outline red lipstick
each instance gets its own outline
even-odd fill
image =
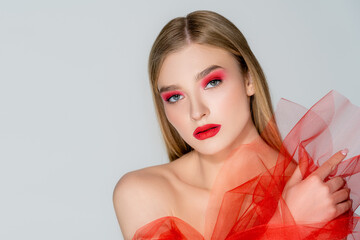
[[[214,136],[218,133],[221,127],[221,125],[217,124],[208,124],[197,128],[196,129],[193,134],[194,137],[199,140],[203,140]]]

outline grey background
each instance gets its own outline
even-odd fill
[[[147,57],[153,42],[162,27],[172,18],[185,15],[194,10],[204,9],[216,11],[233,21],[244,34],[266,73],[272,94],[274,104],[283,97],[309,107],[329,91],[335,89],[349,98],[353,103],[360,105],[359,87],[360,51],[360,2],[355,0],[341,1],[330,0],[308,1],[156,1],[70,0],[55,1],[35,0],[1,0],[0,5],[0,239],[122,239],[112,204],[112,191],[118,179],[126,172],[148,166],[168,162],[155,116],[147,76]]]

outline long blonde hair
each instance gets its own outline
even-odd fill
[[[196,11],[189,14],[185,17],[179,17],[172,20],[164,26],[153,44],[149,57],[148,67],[150,83],[152,87],[152,92],[158,119],[170,161],[172,161],[192,150],[191,146],[186,143],[167,119],[165,114],[161,97],[158,90],[157,81],[162,64],[167,56],[171,53],[179,50],[191,43],[205,44],[219,47],[231,53],[238,62],[241,70],[243,74],[251,74],[256,93],[250,97],[250,106],[252,119],[257,130],[265,141],[272,147],[278,150],[281,144],[281,139],[276,125],[273,118],[273,112],[270,95],[265,76],[257,60],[251,50],[244,36],[234,24],[224,17],[212,11]]]

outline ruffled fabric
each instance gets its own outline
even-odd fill
[[[291,240],[316,239],[324,240],[349,239],[360,239],[359,228],[359,217],[354,213],[360,202],[360,108],[352,104],[343,96],[336,91],[332,91],[324,97],[308,110],[298,104],[282,99],[278,104],[275,116],[276,123],[284,140],[279,152],[268,146],[260,137],[247,144],[240,145],[229,157],[225,162],[217,177],[211,192],[206,212],[205,230],[204,237],[189,224],[178,218],[169,216],[154,220],[137,230],[133,239],[209,239],[213,240],[252,239],[287,239]],[[335,153],[344,148],[348,148],[349,152],[345,160],[340,163],[337,168],[326,180],[339,176],[345,178],[347,187],[351,189],[350,197],[353,201],[352,209],[346,213],[329,222],[313,224],[296,224],[282,197],[284,187],[291,176],[296,166],[299,165],[303,178],[305,178],[327,160]],[[280,221],[272,222],[275,213]]]

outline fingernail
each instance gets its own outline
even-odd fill
[[[342,155],[346,156],[348,153],[348,149],[346,148],[342,150],[341,153]]]

